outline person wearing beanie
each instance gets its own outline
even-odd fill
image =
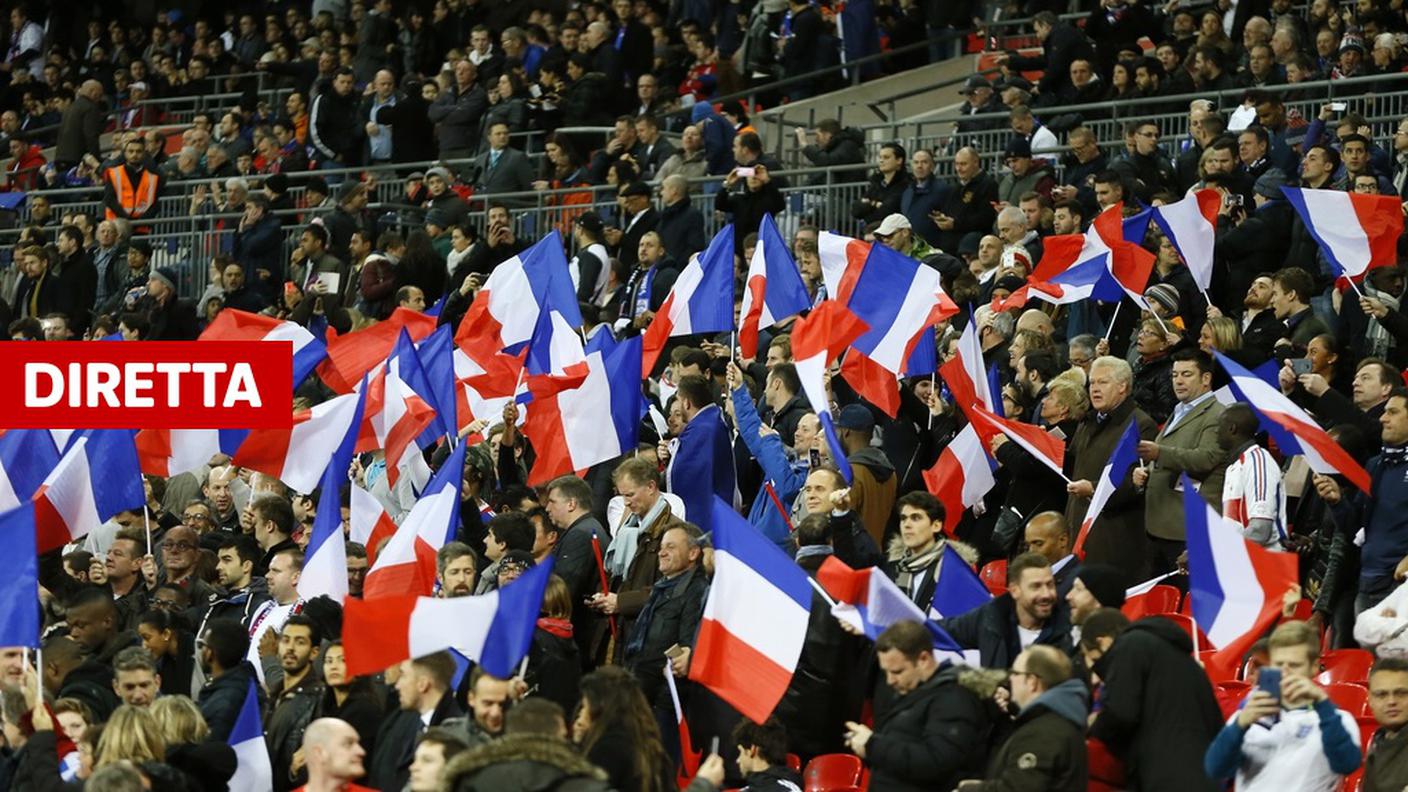
[[[1119,569],[1109,564],[1084,564],[1074,576],[1071,586],[1064,599],[1069,609],[1073,640],[1079,643],[1079,630],[1089,616],[1101,608],[1121,608],[1126,600],[1127,576]]]
[[[193,341],[200,335],[194,303],[190,300],[178,296],[180,275],[174,268],[162,266],[152,270],[147,281],[148,320],[150,324],[150,331],[145,340],[158,341]]]

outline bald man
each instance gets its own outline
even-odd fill
[[[1054,510],[1035,515],[1027,524],[1024,538],[1028,551],[1042,554],[1050,563],[1057,586],[1058,597],[1063,601],[1082,565],[1071,551],[1074,539],[1063,514]]]
[[[297,792],[374,792],[369,788],[352,782],[364,775],[363,760],[366,753],[360,744],[357,732],[349,723],[336,718],[321,718],[310,723],[304,734],[302,746],[308,773],[308,783]]]

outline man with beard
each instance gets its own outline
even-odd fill
[[[1009,565],[1007,575],[1008,592],[962,616],[942,620],[938,623],[963,649],[977,649],[980,653],[980,664],[987,668],[1006,668],[1024,650],[1035,644],[1050,645],[1068,654],[1072,647],[1068,614],[1058,601],[1055,578],[1045,556],[1031,552],[1018,555]]]
[[[287,792],[300,784],[305,777],[304,758],[296,756],[303,734],[313,719],[324,692],[323,686],[313,668],[313,661],[319,656],[321,636],[315,623],[304,614],[294,614],[286,620],[278,641],[278,656],[283,675],[281,680],[270,684],[269,694],[272,711],[269,716],[266,736],[274,778],[273,787],[276,792]]]
[[[1079,643],[1081,627],[1091,615],[1102,608],[1121,608],[1126,598],[1126,575],[1119,569],[1109,565],[1099,564],[1088,564],[1082,566],[1074,578],[1070,589],[1064,597],[1068,608],[1073,642]]]
[[[470,546],[462,542],[452,541],[441,548],[437,555],[437,572],[438,596],[444,598],[467,596],[474,595],[477,575],[475,554]]]
[[[1254,279],[1243,299],[1244,310],[1239,321],[1242,337],[1242,346],[1249,356],[1254,356],[1254,360],[1244,361],[1247,366],[1270,358],[1275,342],[1284,330],[1284,325],[1278,321],[1270,308],[1273,285],[1271,276],[1263,275]],[[1215,307],[1210,307],[1208,315],[1210,319],[1224,314]]]

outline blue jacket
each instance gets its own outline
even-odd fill
[[[1386,463],[1382,455],[1370,459],[1366,467],[1372,482],[1373,499],[1361,498],[1364,508],[1365,541],[1361,551],[1361,589],[1372,583],[1390,579],[1396,566],[1408,553],[1408,520],[1404,516],[1408,511],[1408,463]]]
[[[792,538],[786,522],[766,490],[766,483],[771,482],[778,498],[790,513],[794,500],[802,490],[810,465],[789,456],[779,434],[760,436],[761,421],[753,401],[746,387],[740,386],[731,393],[740,439],[763,470],[764,484],[753,501],[748,520],[762,533],[780,546],[788,546]]]

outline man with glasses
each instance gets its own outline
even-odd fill
[[[1390,792],[1408,788],[1408,720],[1408,659],[1401,657],[1381,657],[1370,670],[1368,682],[1371,708],[1374,718],[1380,727],[1371,740],[1364,764],[1364,773],[1361,789],[1365,792]]]
[[[179,525],[168,530],[160,545],[162,564],[164,571],[164,583],[171,585],[186,593],[189,602],[204,603],[217,593],[215,588],[195,574],[200,550],[199,538],[196,530],[188,524],[192,515],[187,514],[187,524]]]
[[[1159,148],[1160,133],[1158,125],[1152,119],[1134,123],[1134,149],[1128,156],[1113,163],[1112,168],[1132,181],[1136,195],[1146,204],[1159,192],[1175,190],[1177,181],[1175,168],[1171,160]]]

